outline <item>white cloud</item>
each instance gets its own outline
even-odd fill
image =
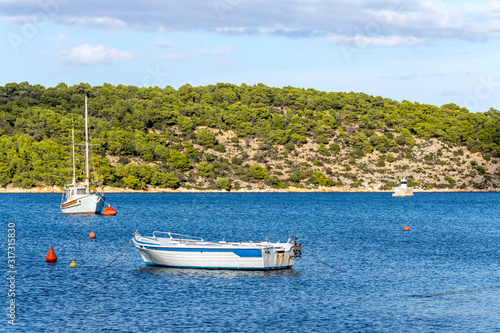
[[[337,35],[333,36],[325,37],[326,40],[336,43],[343,44],[347,44],[356,47],[374,46],[377,47],[388,47],[401,46],[405,47],[418,45],[423,44],[427,42],[427,40],[422,38],[416,38],[412,36],[373,36],[359,35],[350,37],[346,36]]]
[[[115,48],[108,48],[102,44],[94,45],[84,44],[61,52],[58,54],[58,58],[61,64],[71,66],[81,66],[92,65],[109,64],[128,61],[134,59],[134,55],[133,52],[119,50]]]
[[[5,15],[0,17],[10,24],[26,24],[36,22],[38,21],[38,17],[34,15],[23,15],[9,16]]]
[[[112,30],[127,29],[127,24],[123,21],[117,18],[105,17],[89,17],[87,18],[69,18],[65,19],[65,23],[80,25],[89,28],[101,29]]]
[[[276,0],[272,1],[254,0],[195,0],[184,2],[173,0],[152,0],[145,3],[128,0],[111,0],[105,1],[89,0],[84,2],[55,0],[57,6],[47,9],[35,1],[10,1],[0,1],[0,14],[7,21],[20,23],[39,18],[49,17],[62,23],[101,29],[127,29],[150,30],[167,32],[178,31],[203,31],[229,34],[252,35],[264,34],[297,38],[314,36],[327,38],[338,43],[352,43],[354,39],[361,40],[367,45],[386,46],[412,45],[446,39],[475,41],[491,38],[500,38],[500,1],[465,1],[455,2],[440,0],[416,0],[412,1],[376,0]]]

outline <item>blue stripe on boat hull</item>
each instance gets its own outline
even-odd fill
[[[262,257],[262,253],[261,249],[229,249],[207,248],[170,248],[172,247],[167,248],[151,246],[145,246],[144,248],[148,250],[168,251],[177,252],[198,252],[202,253],[204,252],[233,253],[241,257],[251,258],[252,257]]]

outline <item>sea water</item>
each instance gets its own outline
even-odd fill
[[[107,194],[106,199],[119,213],[115,216],[66,216],[59,211],[60,194],[0,194],[2,228],[0,265],[4,282],[0,286],[0,331],[27,332],[301,332],[500,332],[500,193],[416,193],[412,198],[395,198],[389,193],[165,193],[161,194]],[[292,269],[277,271],[237,271],[180,269],[146,266],[133,245],[108,268],[109,263],[123,250],[137,228],[142,235],[151,235],[153,231],[168,231],[202,237],[206,240],[252,241],[284,241],[297,235],[305,250]],[[51,245],[59,259],[56,263],[46,263],[45,258]],[[73,259],[79,267],[68,267]],[[88,237],[92,231],[96,233],[95,240]]]

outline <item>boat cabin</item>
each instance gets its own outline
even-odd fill
[[[85,187],[66,187],[65,192],[66,196],[66,200],[75,199],[75,198],[79,198],[88,194],[87,192],[87,188]]]

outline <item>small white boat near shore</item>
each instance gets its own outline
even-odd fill
[[[301,244],[296,241],[289,240],[285,243],[271,243],[267,241],[259,242],[229,242],[225,241],[215,242],[204,241],[202,238],[167,232],[154,231],[152,236],[142,236],[136,232],[134,236],[133,241],[146,265],[155,265],[179,268],[224,269],[259,270],[271,270],[292,268],[297,258],[301,258]],[[159,237],[155,234],[164,234],[166,237]]]

